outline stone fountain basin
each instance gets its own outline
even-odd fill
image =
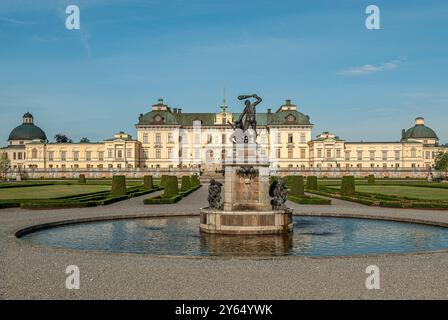
[[[201,232],[209,233],[222,234],[250,235],[267,234],[285,234],[293,231],[292,213],[292,209],[282,210],[268,210],[264,211],[242,210],[237,210],[229,211],[206,208],[200,209],[200,228]]]

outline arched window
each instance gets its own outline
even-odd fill
[[[38,157],[38,152],[36,148],[33,148],[32,151],[32,159],[37,159]]]

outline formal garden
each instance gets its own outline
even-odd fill
[[[117,175],[110,179],[86,179],[84,175],[80,175],[78,180],[69,179],[51,180],[29,180],[17,182],[6,182],[0,183],[0,208],[8,208],[19,207],[29,209],[47,209],[70,208],[92,207],[102,205],[106,205],[117,202],[140,196],[148,195],[158,191],[163,191],[162,195],[149,199],[145,199],[145,203],[174,203],[187,196],[201,186],[199,179],[195,176],[181,178],[181,186],[178,185],[178,178],[174,176],[164,176],[160,179],[155,179],[151,176],[144,176],[143,179],[128,179],[124,176]]]
[[[398,180],[386,179],[377,179],[372,175],[364,179],[356,179],[351,176],[347,176],[340,179],[320,179],[314,178],[314,183],[305,185],[305,191],[308,193],[355,202],[370,206],[402,208],[417,208],[448,209],[448,183],[433,182],[429,182],[425,180],[418,180],[402,179]]]

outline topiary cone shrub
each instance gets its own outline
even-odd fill
[[[190,178],[189,176],[182,176],[181,185],[181,192],[185,192],[189,191],[192,187],[191,183]]]
[[[308,176],[307,179],[307,189],[313,190],[317,190],[318,188],[318,183],[317,176]]]
[[[163,197],[169,197],[180,194],[179,193],[178,182],[178,180],[177,176],[167,176],[164,181],[164,192]]]
[[[122,175],[113,176],[112,183],[111,196],[114,197],[122,196],[127,195],[126,188],[126,177]]]
[[[375,183],[375,176],[373,175],[369,175],[368,177],[367,184],[371,185],[375,185],[376,181]]]
[[[87,183],[86,182],[86,179],[84,174],[80,174],[78,179],[78,183],[83,184]]]
[[[293,196],[304,196],[304,181],[303,176],[290,176],[289,178],[290,188],[290,192],[289,194]]]
[[[341,189],[340,190],[340,194],[344,196],[353,196],[355,193],[355,180],[354,176],[344,176],[342,179]]]
[[[201,184],[199,179],[197,175],[192,175],[190,181],[192,187],[197,187],[201,185],[199,184]]]
[[[152,175],[145,175],[143,179],[143,188],[146,189],[153,189],[154,185],[153,187],[153,179]]]

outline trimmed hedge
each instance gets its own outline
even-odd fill
[[[10,201],[12,202],[7,201],[9,202],[1,202],[0,205],[0,209],[11,208],[21,207],[20,206],[20,202]]]
[[[70,208],[74,208],[93,207],[97,205],[95,202],[75,202],[55,201],[38,201],[34,202],[22,202],[19,206],[23,209],[57,209]]]
[[[189,191],[192,187],[189,176],[182,176],[181,185],[181,192],[185,192]]]
[[[279,179],[279,177],[277,176],[270,176],[269,181],[270,185],[271,184],[275,181],[278,181]]]
[[[201,185],[198,186],[194,187],[193,187],[188,190],[183,192],[184,191],[179,192],[179,193],[182,197],[186,197],[187,196],[193,192],[199,189],[200,187],[201,189]]]
[[[192,175],[190,181],[192,187],[196,187],[201,185],[200,181],[197,175]]]
[[[331,199],[326,199],[318,197],[302,196],[294,196],[290,195],[292,196],[288,196],[288,200],[300,204],[319,205],[331,205],[332,203]]]
[[[83,184],[87,183],[86,182],[86,178],[84,174],[80,174],[78,179],[78,183]]]
[[[340,190],[340,194],[344,196],[353,196],[355,193],[355,180],[354,176],[345,176],[342,178],[342,182]]]
[[[313,190],[317,190],[318,188],[318,181],[317,176],[308,176],[307,178],[306,185],[307,189]]]
[[[114,197],[122,196],[127,195],[126,184],[126,177],[122,175],[116,175],[118,176],[113,176],[112,183],[111,196]]]
[[[375,177],[374,175],[369,175],[368,177],[367,184],[371,185],[375,185],[376,184]]]
[[[304,196],[304,181],[303,176],[290,176],[288,177],[289,179],[290,195],[295,196]]]
[[[162,188],[165,188],[165,184],[167,180],[167,178],[170,176],[166,175],[162,175],[160,180],[160,184]]]
[[[106,205],[114,203],[121,201],[126,200],[129,198],[126,194],[125,196],[118,196],[104,199],[104,200],[97,202],[98,204],[102,205]]]
[[[170,197],[168,197],[160,196],[152,198],[146,199],[145,198],[144,203],[145,205],[158,204],[172,204],[177,202],[182,199],[182,196],[180,195],[174,195]]]

